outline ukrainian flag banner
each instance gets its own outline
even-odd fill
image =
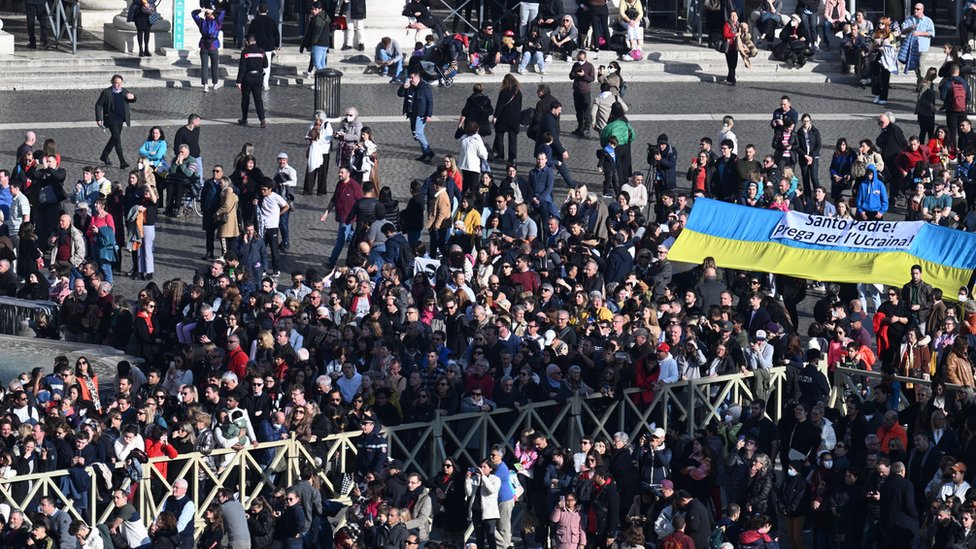
[[[713,257],[719,266],[751,271],[769,272],[822,281],[858,283],[878,283],[901,287],[909,279],[912,264],[922,265],[924,279],[931,285],[942,289],[945,295],[954,296],[961,286],[972,287],[976,258],[976,235],[923,222],[901,222],[881,220],[847,220],[795,212],[784,212],[736,205],[709,199],[696,199],[687,223],[668,254],[669,260],[699,264],[705,257]]]

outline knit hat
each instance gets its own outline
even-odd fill
[[[657,137],[657,144],[668,144],[669,140],[667,134],[663,133]]]

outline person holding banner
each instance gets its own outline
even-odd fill
[[[889,203],[887,190],[883,182],[878,175],[876,166],[870,163],[866,168],[865,176],[859,185],[858,190],[856,206],[857,214],[857,219],[865,220],[874,219],[882,219],[884,215],[888,210]]]

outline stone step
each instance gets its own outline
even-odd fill
[[[60,52],[41,51],[0,57],[0,89],[35,90],[61,87],[65,79],[75,82],[75,87],[90,89],[102,88],[109,74],[123,74],[129,86],[162,87],[184,87],[198,83],[201,71],[198,54],[164,48],[153,57],[143,58],[120,52],[81,52],[77,55],[66,55]],[[723,80],[727,69],[723,55],[711,49],[691,44],[660,43],[647,45],[645,61],[621,61],[622,71],[629,82],[711,82]],[[842,74],[837,50],[820,52],[801,69],[789,69],[765,50],[752,60],[752,69],[746,69],[740,61],[737,77],[741,82],[771,82],[816,83],[832,82],[853,83],[853,76]],[[271,81],[276,85],[312,85],[313,81],[303,75],[308,63],[308,54],[299,53],[292,47],[274,58]],[[386,80],[373,74],[364,74],[369,66],[369,58],[361,53],[336,51],[329,54],[329,66],[343,71],[345,84],[374,84]],[[538,75],[531,70],[519,79],[526,81],[563,79],[572,64],[566,61],[553,61],[547,65],[546,75]],[[464,71],[455,78],[455,83],[469,85],[477,81],[499,82],[507,71],[502,67],[491,75],[476,75]],[[221,56],[221,76],[231,81],[236,75],[238,51],[227,50]],[[939,66],[943,61],[941,51],[934,50],[924,54],[922,66]],[[617,58],[611,52],[599,52],[593,62],[598,66]],[[893,82],[914,83],[914,75],[893,75]]]

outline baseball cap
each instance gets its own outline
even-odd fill
[[[657,346],[657,351],[662,352],[668,352],[670,351],[670,347],[667,343],[663,342]]]
[[[652,438],[663,438],[667,435],[664,429],[660,427],[656,427],[651,433]]]
[[[765,331],[763,330],[757,330],[755,337],[756,340],[765,340],[767,339],[767,335]]]
[[[954,464],[951,469],[954,471],[964,473],[968,470],[965,463],[961,461],[959,461]]]
[[[285,159],[287,160],[289,158],[287,153],[283,152],[282,152],[277,155],[278,160],[279,159]]]

